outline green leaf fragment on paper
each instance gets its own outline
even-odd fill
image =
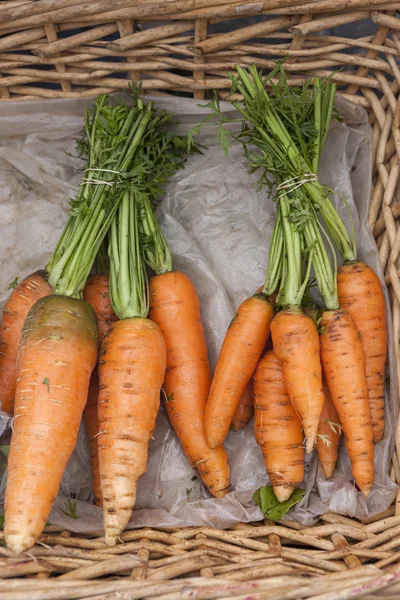
[[[77,509],[76,502],[71,502],[71,500],[68,500],[65,504],[66,510],[62,509],[63,514],[75,520],[80,518],[81,517],[77,515]]]
[[[15,289],[17,287],[19,280],[18,276],[17,278],[16,276],[15,279],[8,285],[7,290]]]
[[[305,491],[301,489],[296,489],[287,501],[280,503],[277,498],[273,490],[272,486],[261,486],[253,495],[253,501],[259,506],[263,512],[265,517],[273,521],[280,521],[286,513],[303,498]]]
[[[192,488],[187,488],[186,491],[187,498],[189,499],[192,492]]]

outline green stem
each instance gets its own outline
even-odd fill
[[[148,291],[148,281],[139,240],[139,201],[136,193],[132,190],[125,192],[111,227],[109,252],[110,258],[110,298],[115,313],[121,319],[126,319],[138,317],[146,318],[149,310]]]
[[[131,108],[118,134],[103,138],[99,143],[105,145],[106,162],[97,166],[101,179],[104,183],[96,184],[94,191],[89,188],[87,192],[90,198],[90,206],[79,212],[76,217],[73,213],[66,227],[47,266],[49,274],[49,282],[53,289],[53,293],[63,295],[80,298],[85,283],[97,254],[124,193],[122,185],[120,189],[115,173],[110,173],[107,169],[122,174],[130,170],[130,166],[136,151],[149,132],[148,127],[153,112],[152,105],[148,104],[144,111],[138,114],[137,108]],[[117,150],[108,146],[119,142],[122,146]],[[93,180],[99,177],[98,173],[89,178]],[[115,161],[110,168],[109,163],[112,157]],[[94,119],[93,130],[97,121],[97,114]],[[93,181],[85,185],[94,186]],[[92,145],[93,137],[89,135]],[[91,157],[91,162],[95,159]]]
[[[284,248],[285,248],[280,207],[278,205],[277,210],[273,233],[272,233],[269,250],[268,263],[263,293],[270,297],[278,288],[278,286],[282,278],[282,271],[284,260]]]

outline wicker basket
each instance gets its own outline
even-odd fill
[[[238,63],[270,69],[278,58],[287,57],[285,65],[292,85],[300,85],[305,75],[324,75],[342,65],[343,69],[334,75],[340,94],[369,110],[374,142],[374,185],[370,211],[370,226],[375,235],[392,300],[393,329],[400,385],[400,284],[398,275],[400,263],[400,205],[394,202],[400,170],[400,66],[400,19],[395,18],[400,3],[375,0],[174,0],[15,0],[0,2],[0,100],[84,97],[126,88],[129,79],[142,80],[144,90],[156,94],[185,94],[201,100],[213,88],[225,99],[231,85],[227,73]],[[0,546],[0,600],[113,599],[197,599],[236,598],[285,600],[303,598],[330,600],[352,598],[400,598],[400,497],[397,504],[371,521],[360,522],[328,512],[315,527],[306,528],[295,522],[242,524],[224,532],[203,527],[167,531],[155,529],[124,532],[120,546],[106,549],[102,538],[88,539],[50,529],[28,555],[15,559],[7,549]],[[332,35],[333,28],[370,19],[371,35],[357,39]],[[400,428],[390,476],[400,484]],[[238,18],[249,17],[249,25],[237,27]]]

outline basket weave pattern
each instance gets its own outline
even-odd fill
[[[145,0],[13,0],[0,2],[0,101],[24,99],[86,97],[127,88],[128,80],[141,80],[144,93],[164,95],[173,92],[204,100],[214,88],[223,100],[230,91],[229,73],[237,64],[271,69],[277,60],[286,58],[285,66],[291,85],[300,85],[308,75],[323,76],[344,67],[333,75],[341,95],[369,110],[374,142],[373,192],[370,209],[370,229],[375,235],[392,302],[392,320],[400,390],[400,205],[395,198],[400,171],[400,20],[396,16],[400,3],[379,0]],[[366,523],[329,513],[312,529],[288,520],[283,526],[268,522],[256,526],[241,524],[227,531],[198,528],[165,531],[154,529],[124,532],[121,545],[107,549],[102,538],[88,539],[49,529],[27,556],[16,558],[0,545],[0,600],[95,598],[99,600],[152,598],[161,600],[230,598],[343,600],[347,598],[400,599],[400,496],[393,507]],[[368,18],[374,25],[372,34],[358,39],[331,35],[334,28],[359,22]],[[400,426],[390,470],[391,477],[400,484]],[[238,18],[252,17],[250,25],[235,27]],[[221,33],[222,22],[230,31]]]

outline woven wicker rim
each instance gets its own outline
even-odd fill
[[[400,68],[400,20],[396,15],[400,3],[377,0],[241,0],[13,0],[0,3],[0,101],[81,97],[125,89],[129,79],[141,80],[144,92],[159,95],[178,93],[204,99],[214,88],[223,100],[231,88],[228,73],[238,64],[270,68],[283,56],[291,85],[300,85],[307,75],[325,75],[341,66],[346,68],[334,75],[340,94],[369,111],[373,135],[373,186],[369,223],[375,238],[392,301],[392,321],[400,390],[400,204],[395,196],[400,172]],[[0,600],[96,598],[100,600],[146,598],[162,600],[231,598],[343,600],[347,598],[400,598],[400,495],[394,505],[373,519],[362,522],[331,513],[322,516],[318,524],[308,529],[296,522],[241,524],[225,531],[203,527],[168,530],[146,529],[125,532],[118,547],[106,548],[102,537],[90,539],[49,528],[29,554],[17,558],[0,545]],[[327,34],[325,30],[369,19],[376,25],[373,34],[356,39]],[[398,425],[390,477],[400,484],[400,429]],[[253,17],[251,25],[235,28],[236,18]],[[217,32],[222,21],[232,30],[226,34]]]

